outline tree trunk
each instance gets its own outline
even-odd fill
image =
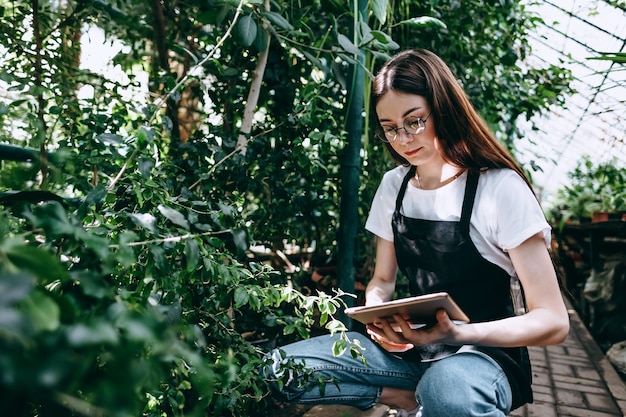
[[[153,28],[154,34],[153,38],[156,48],[158,64],[161,69],[171,74],[171,70],[169,60],[169,52],[167,42],[167,31],[165,15],[163,5],[160,0],[152,0],[151,4],[153,16]],[[172,142],[173,148],[177,146],[180,139],[180,135],[178,119],[178,105],[171,95],[167,98],[166,109],[166,114],[172,123],[171,130]]]
[[[270,36],[268,35],[268,40],[264,50],[260,53],[256,67],[253,73],[252,81],[247,99],[242,122],[241,133],[238,138],[237,146],[242,154],[246,154],[247,145],[252,128],[252,124],[259,97],[263,78],[268,59],[270,40]],[[270,10],[270,0],[264,0],[264,7],[266,11]],[[268,31],[264,22],[262,30]]]

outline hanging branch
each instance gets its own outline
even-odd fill
[[[243,155],[246,153],[248,140],[249,141],[254,115],[257,105],[261,88],[262,81],[267,63],[269,53],[270,37],[267,35],[267,42],[264,50],[260,53],[256,68],[253,72],[253,77],[246,103],[242,125],[240,131],[241,133],[238,138],[237,147]],[[266,11],[270,11],[270,4],[269,0],[264,0],[264,7]],[[263,18],[263,30],[268,31],[268,22]]]
[[[199,237],[212,236],[218,236],[233,232],[232,229],[224,229],[226,230],[204,232],[196,234],[188,233],[183,235],[177,236],[171,236],[163,238],[132,242],[128,242],[124,244],[124,247],[130,247],[150,245],[157,244],[170,243],[174,242],[177,243],[189,239],[194,239]],[[111,249],[118,249],[122,246],[118,244],[110,244],[108,247]]]

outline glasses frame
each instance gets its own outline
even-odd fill
[[[386,143],[391,143],[397,140],[399,136],[399,131],[404,130],[407,135],[419,135],[425,131],[426,127],[426,123],[429,118],[431,113],[430,113],[424,118],[419,117],[415,119],[411,117],[405,118],[403,122],[403,126],[394,128],[386,128],[382,126],[380,127],[379,136],[378,134],[380,140]],[[419,124],[417,129],[412,128],[410,125],[415,123]],[[393,132],[394,136],[390,139],[387,135]]]

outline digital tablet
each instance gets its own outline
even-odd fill
[[[393,315],[398,314],[409,318],[412,323],[412,328],[417,328],[436,323],[436,312],[442,308],[446,311],[451,320],[457,323],[466,323],[470,321],[466,315],[454,301],[448,293],[444,292],[430,294],[400,299],[387,302],[376,305],[352,307],[346,309],[345,313],[352,318],[364,324],[371,324],[377,319],[384,318],[390,321],[394,330],[399,331],[398,327],[393,325]]]

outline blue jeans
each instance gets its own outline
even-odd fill
[[[358,339],[365,350],[366,366],[360,358],[352,358],[349,352],[335,358],[331,349],[336,338],[326,335],[304,340],[280,348],[286,355],[283,360],[278,349],[269,353],[270,364],[263,372],[276,394],[285,401],[307,404],[341,404],[353,406],[364,410],[374,406],[379,400],[383,386],[415,391],[418,402],[423,406],[423,417],[465,416],[503,417],[509,413],[512,400],[511,390],[507,377],[497,363],[486,355],[475,351],[456,354],[434,362],[420,363],[404,360],[383,350],[367,336],[351,331],[348,339]],[[288,370],[280,366],[290,358],[313,372],[313,378],[303,380],[303,372],[294,369]],[[280,378],[284,384],[275,383]]]

